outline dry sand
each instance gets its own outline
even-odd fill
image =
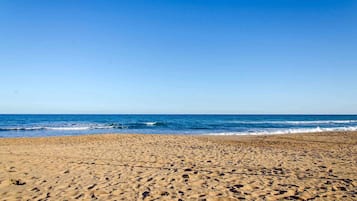
[[[321,200],[357,200],[357,132],[339,133],[324,133],[266,136],[231,136],[227,137],[207,136],[129,135],[93,135],[70,137],[29,138],[17,139],[0,139],[0,200],[144,200],[280,200],[295,199],[306,200],[312,199]]]

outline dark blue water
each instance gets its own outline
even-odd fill
[[[353,131],[357,130],[357,115],[0,115],[0,137],[25,137],[48,136],[79,135],[84,134],[107,133],[132,133],[155,134],[206,134],[229,135],[258,134],[269,134],[292,133],[311,132],[334,131]]]

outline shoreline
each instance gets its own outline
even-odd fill
[[[131,135],[136,136],[134,135],[153,136],[180,136],[201,137],[223,137],[221,138],[230,137],[250,137],[248,136],[255,137],[266,137],[271,136],[300,135],[304,135],[333,134],[357,133],[357,131],[322,131],[320,132],[309,132],[293,133],[289,133],[267,134],[241,134],[243,135],[237,134],[221,134],[217,133],[217,134],[212,133],[202,134],[174,134],[152,133],[147,134],[141,133],[97,133],[89,134],[91,133],[86,134],[62,135],[40,136],[35,136],[13,137],[0,137],[0,141],[4,139],[31,139],[52,138],[61,138],[82,137],[98,136],[115,135],[119,135],[126,136]]]
[[[77,200],[192,200],[251,200],[263,199],[272,200],[300,199],[331,200],[355,200],[357,196],[357,132],[304,133],[304,134],[228,136],[196,135],[125,134],[96,134],[72,136],[57,136],[34,138],[0,138],[0,196],[4,200],[56,200],[60,199]]]

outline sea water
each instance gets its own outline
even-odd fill
[[[333,131],[357,131],[357,115],[0,115],[0,137],[27,137],[50,136],[80,135],[85,134],[108,133],[129,133],[152,134],[181,134],[200,135],[204,134],[215,135],[246,135],[269,134],[298,133],[314,132]]]

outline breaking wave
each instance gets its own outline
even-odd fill
[[[254,131],[234,132],[228,132],[212,133],[207,134],[209,135],[265,135],[284,134],[288,134],[307,133],[326,132],[330,132],[353,131],[357,131],[357,126],[349,126],[347,127],[335,127],[323,128],[319,127],[311,128],[303,128],[289,129],[269,130]]]
[[[307,120],[295,121],[288,121],[290,120],[284,121],[261,121],[257,120],[259,121],[229,121],[229,123],[249,124],[297,124],[295,125],[304,124],[342,124],[357,123],[357,120],[315,120],[311,121]]]
[[[0,128],[0,131],[25,131],[48,130],[69,131],[92,130],[99,129],[105,130],[106,129],[132,129],[146,127],[151,127],[159,125],[164,125],[164,123],[156,122],[140,122],[136,123],[132,123],[122,124],[114,123],[99,125],[94,125],[68,126],[44,126],[24,127],[4,127]]]

